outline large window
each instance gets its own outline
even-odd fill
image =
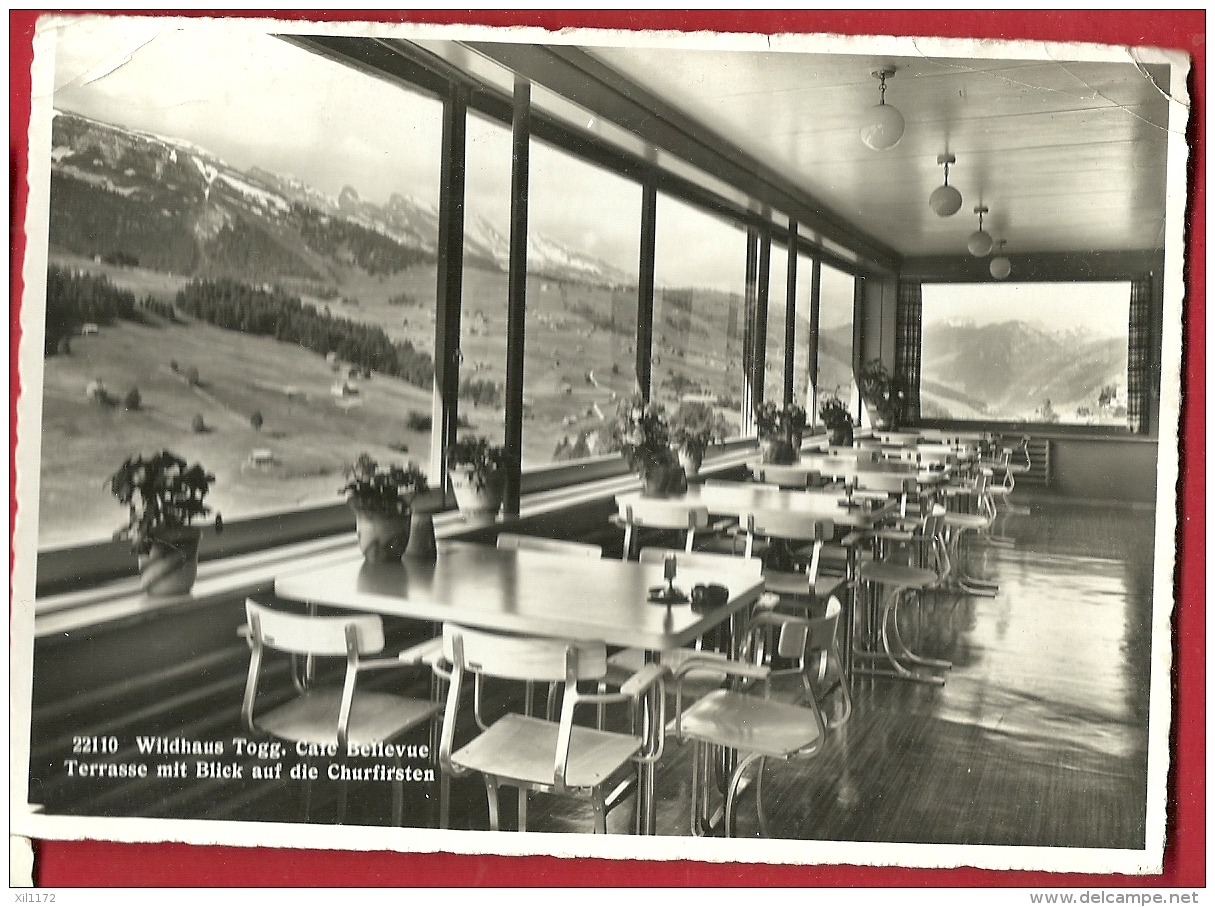
[[[737,437],[741,430],[742,357],[745,311],[746,232],[735,224],[661,194],[657,201],[651,397],[673,412],[685,403],[710,406],[726,437]]]
[[[504,442],[509,258],[511,198],[511,130],[506,126],[469,112],[466,123],[466,180],[461,319],[459,417],[461,433],[480,434],[496,445]]]
[[[813,400],[812,388],[810,388],[810,333],[812,314],[812,284],[813,260],[808,256],[799,253],[797,263],[797,277],[795,315],[794,398],[795,402],[806,407],[811,418],[817,420],[817,412],[809,413],[813,406],[807,406],[807,399]]]
[[[523,462],[524,467],[605,454],[618,400],[631,394],[636,382],[635,355],[641,196],[641,186],[533,139],[530,146],[528,274],[524,388]]]
[[[924,284],[920,404],[922,418],[1115,426],[1127,426],[1127,379],[1130,285],[1126,282],[1074,282],[1070,283]]]
[[[821,269],[818,352],[818,392],[820,400],[825,396],[837,395],[848,407],[855,423],[859,423],[859,396],[853,372],[854,276],[824,264]]]
[[[769,289],[767,312],[767,335],[765,359],[765,382],[764,399],[779,404],[783,403],[784,385],[785,333],[788,258],[786,247],[773,243],[770,248]]]
[[[91,78],[122,44],[123,25],[96,18],[58,35],[50,208],[49,280],[39,524],[41,545],[104,540],[125,516],[102,482],[129,455],[169,449],[216,474],[210,502],[227,519],[314,504],[337,503],[343,465],[365,450],[382,462],[412,459],[425,468],[430,453],[441,103],[276,40],[215,24],[183,31],[163,28],[103,78]]]

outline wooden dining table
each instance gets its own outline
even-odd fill
[[[764,593],[763,579],[742,567],[707,570],[678,564],[674,584],[686,592],[699,583],[716,583],[729,589],[726,601],[706,610],[694,610],[690,604],[665,605],[649,601],[651,588],[664,584],[664,565],[605,559],[576,558],[549,552],[509,550],[468,542],[444,541],[434,561],[407,559],[381,565],[358,560],[281,575],[273,588],[278,597],[303,603],[424,621],[449,622],[478,628],[554,638],[601,640],[611,646],[642,648],[651,659],[661,661],[662,653],[689,644],[746,611]],[[653,763],[642,763],[638,769],[637,830],[645,835],[655,833]]]

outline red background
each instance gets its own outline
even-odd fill
[[[130,845],[101,842],[38,842],[36,879],[43,886],[260,886],[360,885],[707,886],[883,886],[1205,887],[1205,579],[1205,9],[1153,11],[947,10],[841,11],[763,10],[682,11],[578,10],[249,11],[136,10],[137,15],[232,15],[336,21],[365,20],[634,29],[712,30],[734,32],[814,32],[1042,40],[1154,46],[1179,50],[1192,56],[1189,187],[1185,273],[1187,286],[1183,402],[1179,589],[1174,648],[1173,759],[1168,782],[1167,839],[1163,874],[1143,877],[956,869],[928,870],[834,866],[815,867],[511,857],[199,847],[176,844]],[[10,192],[11,214],[10,448],[15,445],[21,263],[26,249],[22,229],[28,192],[25,183],[33,32],[38,11],[10,11]],[[15,467],[10,457],[10,488],[15,487]]]

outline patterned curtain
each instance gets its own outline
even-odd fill
[[[922,300],[921,282],[916,281],[899,281],[897,295],[895,361],[894,378],[901,383],[908,395],[902,419],[909,424],[917,424],[920,419],[920,384],[921,366]]]
[[[1152,392],[1151,298],[1152,294],[1152,279],[1149,275],[1131,282],[1129,313],[1127,392],[1127,407],[1128,427],[1132,433],[1143,434],[1148,431],[1148,417]]]

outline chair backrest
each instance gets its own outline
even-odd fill
[[[384,648],[383,621],[379,615],[356,614],[337,616],[316,616],[282,612],[247,598],[246,611],[253,644],[296,655],[343,656],[348,655],[347,638],[348,628],[352,628],[359,655],[378,653]]]
[[[648,547],[642,549],[639,554],[639,562],[647,564],[662,564],[668,556],[675,556],[678,565],[707,570],[715,569],[730,570],[746,570],[762,576],[763,563],[759,558],[704,552],[690,552],[668,548]]]
[[[914,475],[910,475],[900,472],[883,472],[857,471],[855,480],[857,489],[892,493],[897,494],[910,494],[915,492],[917,487],[917,479]]]
[[[686,504],[658,499],[649,500],[639,499],[631,502],[621,503],[619,507],[620,515],[627,525],[646,528],[675,529],[685,530],[705,528],[709,523],[709,515],[707,507],[701,506],[690,507]]]
[[[812,617],[774,612],[761,612],[754,617],[748,627],[750,634],[762,629],[776,630],[775,644],[770,655],[786,659],[800,659],[815,652],[830,651],[836,640],[838,622],[843,609],[837,596],[830,596],[824,615],[820,617]]]
[[[460,671],[466,670],[476,675],[512,680],[560,683],[570,681],[603,679],[607,670],[606,644],[601,641],[592,641],[505,635],[449,623],[443,626],[443,656]]]
[[[829,446],[826,452],[827,456],[840,458],[862,463],[877,461],[880,451],[876,448],[863,448],[851,446]]]
[[[821,541],[831,538],[834,533],[834,524],[832,520],[794,511],[757,509],[740,514],[739,521],[751,534],[765,537],[801,541]]]
[[[818,477],[817,472],[809,472],[804,468],[800,467],[774,464],[758,464],[751,470],[755,480],[761,483],[774,485],[781,488],[805,489],[810,483],[817,483]]]
[[[503,532],[497,536],[496,547],[502,549],[540,551],[592,558],[602,558],[602,548],[598,545]]]

